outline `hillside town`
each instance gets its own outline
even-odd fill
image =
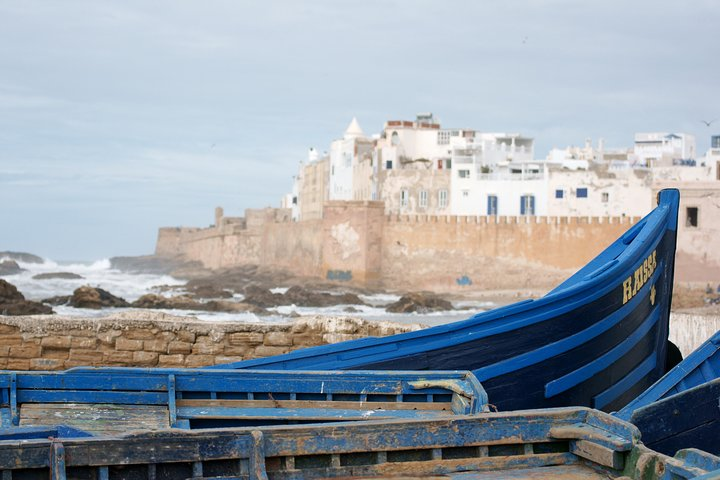
[[[678,236],[678,278],[685,281],[710,282],[720,279],[720,252],[716,240],[720,235],[720,135],[711,135],[711,148],[702,154],[697,153],[695,136],[687,133],[667,132],[635,133],[633,145],[623,148],[606,148],[603,140],[586,140],[584,145],[554,148],[541,158],[543,152],[536,152],[534,139],[519,133],[488,133],[470,129],[451,129],[441,126],[432,113],[422,113],[413,120],[388,120],[379,134],[366,134],[354,117],[340,139],[333,141],[327,150],[309,149],[307,160],[301,162],[293,181],[292,191],[282,198],[282,207],[289,210],[294,221],[307,221],[322,218],[325,204],[338,201],[382,201],[386,215],[413,216],[480,216],[535,217],[538,222],[544,217],[642,217],[654,207],[658,190],[677,187],[681,193],[681,215]]]

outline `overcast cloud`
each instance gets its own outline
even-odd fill
[[[462,1],[265,1],[0,1],[0,248],[29,251],[58,260],[88,260],[111,256],[152,253],[158,226],[207,225],[213,221],[213,208],[221,204],[229,215],[241,215],[244,208],[277,206],[310,145],[324,151],[355,115],[366,133],[377,133],[386,119],[412,119],[417,112],[433,111],[445,126],[522,133],[536,138],[536,157],[544,157],[552,146],[581,145],[586,137],[605,138],[607,147],[629,146],[637,131],[675,131],[696,134],[700,154],[708,147],[710,134],[720,134],[720,121],[708,129],[699,121],[720,118],[720,2],[599,1],[587,2],[553,0],[489,2]]]

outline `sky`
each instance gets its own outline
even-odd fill
[[[414,119],[417,112],[433,112],[444,127],[520,133],[535,138],[536,157],[543,158],[551,148],[583,144],[586,138],[604,138],[606,147],[631,147],[635,132],[684,132],[696,135],[699,154],[708,149],[710,134],[720,134],[720,120],[707,128],[700,120],[720,119],[720,2],[714,0],[672,1],[575,0],[441,1],[365,1],[111,0],[0,0],[0,250],[26,251],[57,260],[87,260],[152,253],[160,226],[207,226],[213,222],[213,207],[223,206],[228,216],[241,216],[245,208],[278,207],[309,147],[326,150],[356,116],[366,134],[379,133],[387,119]]]

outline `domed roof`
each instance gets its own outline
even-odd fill
[[[352,120],[347,128],[344,134],[344,139],[350,139],[362,137],[366,137],[363,131],[359,125],[356,118],[354,116]]]

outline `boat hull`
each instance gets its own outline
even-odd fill
[[[720,367],[720,333],[719,331],[664,376],[616,414],[620,418],[630,421],[638,426],[642,433],[644,442],[653,448],[667,454],[674,454],[677,450],[685,448],[699,448],[715,454],[720,454]]]
[[[608,411],[616,410],[635,397],[665,373],[669,311],[672,294],[679,194],[676,190],[664,190],[659,195],[659,206],[586,266],[557,288],[541,299],[523,302],[476,315],[468,320],[389,337],[356,340],[301,350],[278,356],[233,363],[218,367],[243,369],[264,368],[299,370],[308,369],[470,369],[483,384],[494,404],[501,410],[581,405]]]

